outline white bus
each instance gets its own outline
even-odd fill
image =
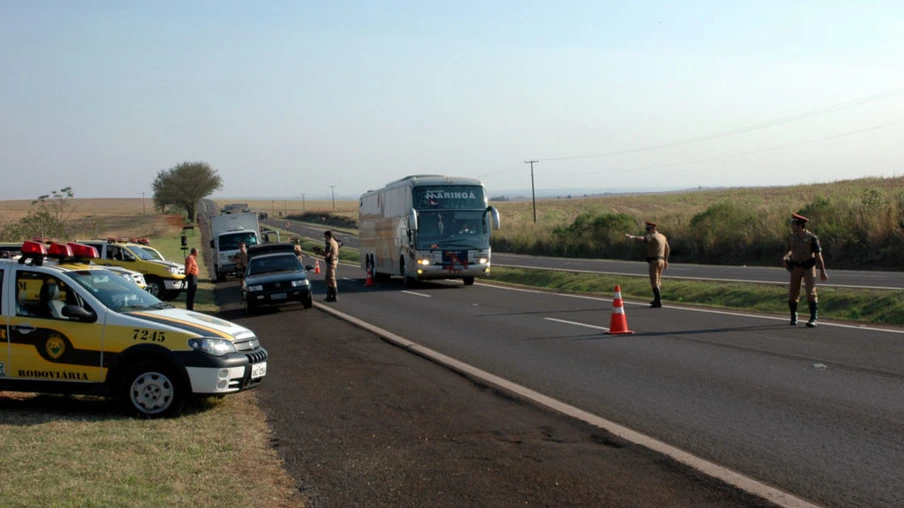
[[[413,284],[419,280],[440,279],[462,279],[465,285],[472,285],[476,277],[487,277],[490,272],[490,230],[499,228],[500,221],[498,211],[488,204],[484,185],[478,179],[437,175],[414,175],[392,182],[380,189],[368,191],[361,196],[359,204],[359,233],[362,270],[370,268],[375,279],[386,278],[393,275],[402,276],[406,284]]]

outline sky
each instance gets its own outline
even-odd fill
[[[225,183],[213,198],[351,198],[412,173],[479,177],[493,196],[531,190],[531,159],[536,192],[594,192],[804,184],[904,174],[904,1],[618,1],[301,1],[185,1],[0,0],[0,171],[4,176],[0,199],[30,199],[70,185],[78,198],[150,196],[154,175],[185,161],[207,161]]]

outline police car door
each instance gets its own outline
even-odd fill
[[[6,276],[15,274],[16,300],[6,307],[12,310],[9,319],[7,377],[25,381],[70,382],[99,382],[103,380],[101,371],[103,324],[96,322],[81,322],[61,315],[61,308],[68,303],[79,303],[80,299],[74,288],[56,274],[34,267],[20,266]]]

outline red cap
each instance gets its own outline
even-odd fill
[[[651,222],[645,222],[646,228],[653,228],[657,226],[655,223]]]
[[[792,217],[791,222],[794,223],[802,224],[806,224],[809,220],[808,218],[798,214],[792,214]]]

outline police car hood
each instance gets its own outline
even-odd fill
[[[150,262],[164,265],[165,266],[178,268],[184,266],[177,263],[168,261],[160,260],[155,260],[157,259],[153,260],[147,260]]]
[[[187,332],[194,333],[202,337],[213,337],[229,339],[236,341],[246,340],[255,337],[254,332],[246,328],[231,322],[202,313],[176,308],[169,309],[154,309],[124,312],[128,315],[181,329]]]

